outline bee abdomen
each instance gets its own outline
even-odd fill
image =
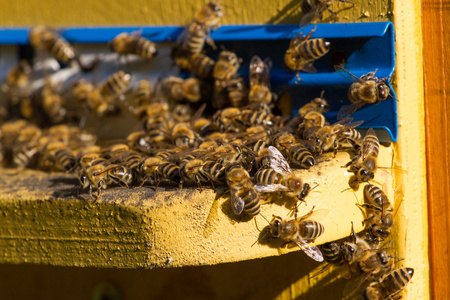
[[[77,160],[75,156],[69,150],[65,149],[61,149],[55,153],[55,160],[58,165],[63,169],[68,171],[73,169],[76,165]]]
[[[299,224],[299,228],[300,234],[305,240],[314,240],[321,235],[324,231],[324,226],[320,223],[316,221],[311,220],[307,220]]]
[[[252,188],[244,188],[240,190],[239,195],[243,200],[245,204],[244,207],[244,211],[249,214],[251,215],[255,215],[259,214],[260,210],[260,204],[256,191]]]
[[[413,275],[414,271],[412,268],[400,268],[390,273],[384,278],[383,279],[382,283],[381,283],[387,291],[391,294],[395,293],[401,290],[408,284],[411,279]]]
[[[210,58],[202,54],[193,54],[190,59],[190,71],[196,75],[201,78],[211,78],[213,74],[215,62]]]
[[[255,181],[262,184],[281,184],[282,180],[282,175],[276,172],[275,170],[271,169],[260,169],[255,175]]]
[[[49,46],[49,52],[59,61],[66,64],[71,60],[75,58],[75,53],[73,49],[68,43],[61,39],[55,38],[51,41],[51,42]]]
[[[367,184],[364,188],[364,194],[367,198],[368,199],[375,204],[380,207],[382,206],[382,190],[376,186],[371,184]]]
[[[303,168],[308,168],[312,167],[315,163],[314,158],[311,153],[307,148],[300,144],[297,144],[294,149],[292,156],[292,157],[297,164],[298,164]]]
[[[141,37],[136,40],[136,54],[144,58],[151,58],[155,55],[157,54],[157,49],[154,43],[146,39]]]
[[[329,42],[322,38],[318,38],[316,39],[310,39],[308,40],[300,47],[299,52],[304,59],[308,61],[316,60],[317,59],[326,54],[329,50]]]
[[[320,247],[321,250],[325,261],[331,264],[338,265],[342,264],[344,262],[344,258],[342,254],[341,253],[340,248],[338,244],[333,242],[329,242],[322,245]]]

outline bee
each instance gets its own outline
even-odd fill
[[[371,127],[367,132],[363,140],[359,155],[355,156],[345,167],[349,167],[349,171],[354,173],[349,183],[351,188],[356,190],[359,186],[359,182],[367,182],[373,179],[377,168],[377,161],[379,150],[379,141],[374,130]]]
[[[313,157],[310,151],[291,134],[287,132],[283,133],[274,140],[274,145],[283,153],[285,157],[289,159],[290,163],[300,166],[302,168],[309,168],[313,166],[315,162]]]
[[[179,166],[171,162],[165,160],[160,157],[157,156],[153,157],[149,157],[144,159],[139,166],[139,170],[141,175],[144,179],[144,181],[150,181],[151,185],[156,183],[156,188],[158,187],[162,179],[165,179],[174,182],[181,182],[180,170]]]
[[[234,52],[228,51],[220,51],[217,62],[215,64],[213,72],[213,76],[215,80],[226,81],[230,79],[235,75],[236,75],[240,66],[240,60]]]
[[[333,4],[337,1],[335,0],[304,0],[302,3],[301,8],[303,15],[302,20],[301,18],[300,24],[303,26],[311,23],[317,19],[322,21],[322,15],[324,10],[326,9],[336,17],[338,15],[329,8]],[[347,0],[339,0],[340,2],[347,3],[354,5],[354,3]]]
[[[202,159],[197,158],[194,156],[184,159],[180,167],[180,174],[183,180],[197,183],[198,186],[200,191],[202,191],[202,186],[201,182],[208,182],[209,178],[203,175],[205,174],[202,171],[203,166],[206,162]]]
[[[149,153],[152,147],[151,146],[151,140],[149,135],[144,131],[136,131],[129,134],[126,139],[127,143],[128,146],[132,149],[145,153]]]
[[[184,56],[188,56],[192,54],[197,54],[201,53],[205,43],[205,39],[208,39],[208,43],[215,48],[214,44],[210,38],[208,33],[209,31],[208,27],[204,25],[194,21],[181,33],[177,40],[178,48],[173,50],[175,54],[178,58],[182,58]],[[181,63],[180,67],[183,65]]]
[[[366,230],[370,236],[375,239],[379,238],[383,239],[387,239],[394,224],[393,207],[385,193],[381,189],[376,186],[371,184],[367,184],[364,188],[364,195],[365,203],[361,207],[365,207],[368,215],[366,220],[363,221],[366,223]]]
[[[270,87],[270,70],[272,65],[271,60],[267,58],[263,61],[259,56],[254,56],[250,63],[249,77],[250,83],[250,88],[248,97],[249,103],[254,102],[268,104],[272,103],[272,93]]]
[[[190,55],[188,59],[187,68],[189,72],[200,78],[206,79],[208,78],[212,78],[214,74],[215,66],[216,62],[214,60],[207,56],[201,53],[197,54],[194,54]]]
[[[235,76],[230,79],[226,82],[228,98],[230,106],[235,107],[242,107],[246,104],[247,98],[247,91],[245,85],[244,79],[239,76]]]
[[[339,244],[335,242],[329,242],[319,246],[323,255],[324,260],[329,264],[335,265],[337,266],[342,265],[346,262],[345,260]]]
[[[313,212],[314,208],[307,214],[301,217],[290,220],[283,219],[278,216],[274,216],[269,226],[270,227],[269,232],[271,237],[285,241],[294,242],[306,254],[318,262],[322,262],[324,259],[322,253],[318,247],[309,245],[308,243],[312,242],[321,235],[324,233],[324,226],[319,222],[309,219]]]
[[[91,65],[85,65],[80,59],[74,48],[63,38],[54,30],[45,26],[34,26],[30,31],[28,35],[29,42],[33,48],[46,51],[52,55],[58,62],[65,64],[69,64],[73,61],[76,61],[82,70],[86,72],[91,70],[98,64],[98,60],[94,61]]]
[[[197,103],[201,98],[201,85],[200,81],[196,78],[192,78],[184,79],[174,76],[170,76],[163,80],[162,85],[162,90],[164,94],[167,98],[175,101],[179,101],[186,100],[191,103]]]
[[[199,137],[197,133],[191,129],[188,123],[177,123],[172,129],[172,141],[175,146],[180,147],[188,147],[192,148],[198,146]]]
[[[152,86],[151,81],[143,79],[145,80],[141,80],[135,85],[134,90],[134,96],[138,107],[142,107],[151,103],[152,94],[153,90]]]
[[[292,198],[297,197],[301,202],[307,196],[310,190],[310,185],[304,182],[293,173],[288,163],[279,150],[272,146],[268,147],[269,154],[270,168],[260,169],[255,175],[255,180],[257,184],[255,187],[259,192],[284,192],[285,195]]]
[[[111,75],[107,78],[100,84],[99,89],[100,96],[104,98],[109,99],[113,97],[118,96],[123,98],[123,94],[126,90],[131,81],[131,74],[123,71],[119,71]]]
[[[74,170],[77,165],[77,159],[72,150],[68,146],[63,143],[59,141],[49,141],[43,148],[43,153],[39,163],[39,168],[46,170],[69,171]]]
[[[384,78],[380,79],[375,76],[376,70],[363,75],[359,78],[344,68],[339,66],[335,66],[336,71],[345,78],[353,82],[348,91],[348,97],[352,104],[343,106],[338,112],[337,118],[341,119],[352,114],[366,104],[376,104],[388,98],[390,94],[390,89],[387,83],[390,78]]]
[[[214,123],[219,127],[222,132],[226,131],[227,132],[240,132],[243,125],[241,117],[241,109],[233,107],[229,107],[222,110],[218,110],[213,117]]]
[[[221,5],[220,4],[218,0],[212,0],[209,2],[204,6],[202,8],[197,14],[194,19],[194,21],[200,24],[207,26],[207,27],[215,30],[216,29],[220,26],[221,17],[223,16],[223,6]]]
[[[247,127],[256,126],[262,126],[273,127],[274,124],[273,119],[273,115],[266,112],[267,111],[261,110],[255,110],[246,108],[242,108],[241,111],[240,119],[244,126],[249,126]]]
[[[219,162],[208,160],[203,165],[200,170],[200,171],[203,176],[204,177],[209,179],[210,183],[214,186],[214,182],[217,183],[225,183],[226,181],[226,168]]]
[[[115,108],[114,104],[103,97],[102,96],[99,89],[94,87],[92,84],[82,78],[73,82],[72,87],[72,92],[75,98],[86,111],[94,113],[98,116],[103,116],[107,114],[111,114],[115,113],[117,109]]]
[[[193,130],[202,137],[204,137],[219,130],[219,129],[215,123],[211,120],[207,118],[204,118],[200,117],[202,118],[197,118],[193,123]]]
[[[259,214],[261,207],[259,194],[255,188],[253,183],[250,179],[250,175],[245,169],[238,165],[232,169],[227,172],[226,177],[227,183],[230,189],[230,200],[232,209],[235,214],[239,215],[244,212],[252,216]]]
[[[1,88],[4,93],[11,97],[17,96],[16,93],[28,86],[30,77],[32,70],[32,68],[29,63],[25,60],[21,60],[19,63],[11,68],[6,75],[5,81],[2,85]]]
[[[131,34],[124,32],[116,36],[113,40],[109,42],[109,46],[112,51],[117,53],[121,55],[130,54],[134,54],[139,56],[145,59],[150,59],[157,54],[158,50],[157,49],[156,44],[149,40],[136,34]]]
[[[306,113],[303,119],[303,123],[300,124],[298,128],[301,131],[303,131],[301,135],[302,135],[305,140],[313,140],[315,139],[315,135],[318,130],[324,127],[327,122],[325,117],[322,113],[315,111],[311,111],[307,113]]]
[[[216,160],[223,165],[226,166],[230,165],[231,166],[236,164],[245,165],[245,153],[243,149],[244,147],[241,140],[234,140],[216,148],[214,152],[210,155],[209,159]]]
[[[56,92],[55,88],[52,83],[51,77],[46,75],[45,79],[45,83],[41,93],[42,99],[42,106],[45,112],[48,116],[51,119],[52,123],[57,123],[62,122],[66,114],[66,110],[63,106],[63,98]]]
[[[351,131],[355,127],[361,125],[364,121],[360,121],[346,124],[344,123],[350,120],[344,119],[334,124],[325,126],[318,129],[315,133],[315,141],[317,145],[316,151],[321,155],[325,150],[325,152],[333,149],[334,156],[335,156],[339,147],[339,140],[343,137],[343,133]]]
[[[368,300],[372,300],[391,299],[403,290],[410,281],[414,273],[414,269],[412,268],[403,267],[394,270],[384,275],[379,281],[373,282],[365,289],[364,294],[364,299]]]
[[[299,71],[302,71],[310,73],[316,73],[317,71],[313,65],[314,61],[325,55],[329,51],[330,47],[330,42],[322,38],[309,39],[312,34],[315,30],[315,28],[306,36],[302,38],[302,33],[296,36],[291,39],[289,47],[284,56],[283,62],[286,69],[290,71],[294,71],[297,72],[297,78],[299,78]]]
[[[316,97],[311,101],[301,107],[298,111],[298,115],[303,118],[307,115],[306,114],[312,111],[324,114],[323,113],[327,112],[330,108],[329,105],[327,101],[323,96],[325,92],[326,91],[322,91],[320,97]]]

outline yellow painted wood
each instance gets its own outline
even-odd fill
[[[209,265],[278,255],[299,249],[295,247],[281,248],[282,242],[267,239],[268,223],[260,216],[255,217],[259,230],[249,216],[237,217],[232,213],[228,195],[219,197],[209,188],[200,193],[197,188],[169,189],[160,188],[156,193],[150,188],[144,187],[131,190],[119,187],[106,190],[97,204],[91,201],[87,192],[80,192],[76,178],[71,175],[49,175],[36,171],[21,171],[8,169],[0,172],[0,224],[0,247],[4,254],[0,259],[0,263],[31,263],[67,266],[133,268],[143,268]],[[354,203],[362,201],[362,187],[355,193],[347,189],[350,176],[343,167],[350,159],[349,152],[340,152],[334,159],[331,154],[323,157],[321,162],[309,170],[299,170],[298,174],[312,185],[318,185],[307,198],[308,207],[300,206],[299,216],[306,214],[315,206],[316,213],[313,218],[325,225],[325,233],[315,241],[319,244],[349,236],[352,221],[356,231],[362,230],[363,213]],[[275,197],[275,203],[262,205],[262,214],[269,219],[275,214],[288,219],[295,201]],[[382,148],[379,164],[389,166],[391,161],[390,148]],[[376,178],[380,182],[389,182],[391,178],[380,173]]]
[[[57,0],[39,1],[28,1],[24,0],[12,1],[1,0],[0,4],[2,8],[0,12],[0,26],[27,26],[44,25],[61,27],[70,26],[119,25],[184,25],[190,22],[195,14],[206,1],[196,0],[181,1],[177,0],[154,0],[150,1],[138,0],[123,1],[119,0],[105,0],[89,1],[85,0],[61,1]],[[245,1],[235,0],[222,0],[226,14],[223,20],[223,24],[299,23],[301,17],[300,0],[249,0]],[[346,22],[353,20],[361,22],[380,21],[388,21],[392,14],[392,5],[390,0],[353,1],[355,4],[354,8],[349,4],[339,2],[331,6],[332,10],[339,13],[339,21]],[[330,16],[330,12],[324,11],[324,22],[336,22],[335,18]]]
[[[396,185],[402,184],[404,194],[398,214],[398,219],[396,231],[395,247],[399,257],[406,258],[399,264],[414,268],[415,272],[411,283],[404,294],[407,299],[429,299],[429,272],[427,204],[426,157],[425,153],[424,108],[422,40],[420,6],[421,2],[417,0],[413,1],[396,1],[394,9],[394,23],[396,30],[396,49],[397,57],[395,81],[398,100],[399,120],[399,140],[396,146],[395,166],[407,172],[396,172]]]

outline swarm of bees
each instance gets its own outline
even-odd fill
[[[204,44],[217,49],[209,33],[220,26],[223,10],[218,1],[212,1],[203,7],[178,38],[171,54],[173,61],[187,76],[169,76],[154,82],[143,80],[134,83],[132,73],[123,70],[113,73],[98,85],[79,77],[70,83],[70,93],[84,113],[100,118],[118,113],[124,108],[139,121],[141,128],[130,133],[119,143],[100,147],[95,135],[82,128],[83,120],[76,124],[71,120],[67,100],[48,75],[39,93],[27,90],[33,69],[29,63],[22,61],[10,71],[2,88],[6,100],[5,109],[18,118],[4,122],[0,127],[1,159],[4,167],[31,168],[51,172],[70,172],[76,175],[82,189],[88,189],[91,200],[97,201],[109,187],[141,187],[157,189],[162,186],[212,188],[223,186],[228,188],[231,208],[235,215],[259,216],[264,204],[279,196],[292,200],[298,205],[307,200],[311,185],[299,170],[314,168],[325,152],[351,151],[357,153],[346,166],[353,175],[348,186],[355,191],[364,183],[364,204],[360,205],[365,214],[365,231],[357,235],[353,230],[348,238],[318,246],[311,245],[327,228],[316,219],[317,213],[314,209],[299,218],[295,207],[293,220],[275,216],[269,223],[268,238],[295,244],[314,260],[334,266],[346,278],[354,278],[345,290],[351,294],[371,277],[373,281],[365,288],[364,297],[371,300],[391,298],[400,292],[410,281],[414,271],[410,268],[393,269],[393,260],[383,243],[388,241],[394,221],[395,212],[385,192],[371,183],[377,170],[377,159],[380,145],[375,131],[370,128],[364,138],[355,128],[364,121],[352,122],[350,115],[365,104],[377,103],[389,97],[388,78],[375,78],[376,70],[358,78],[339,65],[335,69],[354,83],[349,87],[348,98],[353,103],[340,109],[337,123],[330,124],[324,115],[330,108],[324,93],[302,106],[295,117],[278,115],[275,111],[280,96],[272,90],[270,76],[272,61],[255,55],[249,63],[248,80],[240,75],[241,59],[232,50],[221,50],[216,61],[205,54]],[[309,34],[293,36],[282,62],[286,70],[294,72],[317,72],[312,64],[330,50],[330,42],[320,38],[310,39],[314,29]],[[69,64],[75,61],[84,73],[96,68],[97,60],[87,67],[73,47],[54,30],[41,26],[30,29],[29,42],[36,50],[45,51],[60,63]],[[142,59],[155,59],[158,45],[136,33],[120,33],[109,44],[110,49],[121,56],[135,55]],[[321,18],[322,12],[335,1],[304,0],[302,25]]]

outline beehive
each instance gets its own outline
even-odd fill
[[[397,248],[399,252],[399,256],[405,257],[408,261],[409,265],[413,266],[417,266],[413,284],[408,289],[409,293],[418,295],[426,290],[427,275],[427,270],[419,267],[421,264],[420,259],[426,260],[425,255],[415,255],[410,252],[413,251],[419,251],[415,245],[419,244],[422,245],[421,253],[426,253],[426,240],[424,236],[421,237],[422,240],[413,242],[411,239],[412,234],[407,234],[407,232],[418,232],[413,230],[419,228],[420,228],[419,232],[424,232],[425,216],[426,216],[425,212],[419,213],[420,210],[414,210],[413,207],[405,203],[415,203],[419,206],[421,202],[423,210],[424,189],[423,180],[424,164],[423,159],[419,159],[423,153],[423,134],[421,128],[420,113],[419,113],[411,107],[419,106],[420,101],[420,97],[416,96],[422,91],[413,91],[407,84],[408,81],[416,80],[420,81],[421,78],[412,78],[408,77],[416,74],[407,73],[406,70],[410,68],[417,68],[418,66],[413,63],[418,61],[415,59],[410,59],[406,60],[406,57],[401,55],[409,52],[406,45],[402,45],[398,50],[398,54],[397,83],[397,94],[399,99],[401,132],[404,130],[404,135],[400,134],[400,142],[394,148],[395,157],[394,164],[407,171],[407,175],[401,174],[397,174],[395,177],[398,182],[405,182],[407,181],[414,186],[414,190],[409,189],[405,189],[405,197],[404,204],[400,209],[398,215],[399,220],[404,220],[404,222],[398,222],[398,230],[396,231],[399,236]],[[223,259],[224,254],[213,251],[207,251],[215,253],[215,258],[211,259],[211,261],[203,260],[206,257],[202,255],[200,257],[196,256],[192,256],[194,262],[192,264],[186,263],[188,265],[200,265],[212,263],[232,261],[239,261],[243,259],[247,259],[257,257],[261,257],[278,254],[278,250],[265,247],[260,247],[264,253],[258,254],[257,248],[246,248],[247,252],[240,249],[232,248],[232,250],[238,253],[234,259],[232,254],[227,259]],[[289,297],[288,294],[292,297],[303,294],[308,295],[317,289],[316,293],[321,294],[321,285],[319,284],[316,288],[310,289],[308,288],[309,284],[306,284],[307,280],[307,277],[301,277],[298,275],[294,275],[294,278],[301,278],[296,283],[290,279],[286,279],[286,281],[292,283],[289,288],[284,289],[281,293],[272,292],[269,294],[276,296],[277,294],[280,298]],[[258,233],[251,222],[247,222],[243,224],[231,224],[234,226],[229,226],[225,229],[241,236],[243,231],[247,234],[245,241],[249,240],[252,244],[258,235]],[[150,264],[136,265],[131,264],[129,265],[126,264],[122,265],[118,264],[114,259],[126,258],[129,256],[124,254],[124,250],[119,246],[113,253],[118,254],[114,257],[107,257],[104,265],[100,265],[92,264],[92,266],[113,266],[129,268],[130,267],[150,267],[153,259],[148,260]],[[204,207],[191,207],[196,212],[195,215],[203,215],[203,219],[196,224],[201,228],[206,220],[206,212],[208,212],[212,209],[208,205]],[[120,212],[114,211],[117,208],[111,208],[111,212],[106,208],[104,208],[109,216],[114,216],[115,220],[121,224],[131,223],[128,221],[123,222],[124,218],[126,221],[126,212],[124,217],[122,217]],[[157,265],[162,266],[166,262],[169,266],[172,262],[176,262],[173,257],[166,253],[157,259]],[[396,26],[400,28],[396,39],[400,39],[399,34],[402,35],[407,30],[413,30],[410,28],[402,27],[403,19],[399,21],[397,20]],[[47,261],[41,259],[45,257],[45,255],[37,255],[37,261],[31,261],[34,263],[42,262],[47,263],[50,261],[55,262],[51,255],[47,257]],[[5,262],[13,263],[14,262],[26,262],[25,257],[18,260],[15,260],[7,256],[5,258]],[[14,216],[14,209],[19,210],[20,211],[22,207],[14,207],[18,204],[14,202],[9,202],[12,206],[13,212],[7,215]],[[176,218],[176,223],[182,226],[186,221],[186,217]],[[29,237],[14,243],[14,247],[16,247],[15,243],[32,242],[33,238]],[[83,203],[85,202],[76,201],[74,204],[76,208],[79,205],[87,205],[85,209],[90,209],[88,204]],[[367,15],[366,10],[363,7],[358,7],[356,11],[362,12],[363,17]],[[73,262],[67,265],[82,265],[81,261],[72,260],[68,260]],[[184,241],[175,238],[174,247],[178,249],[178,243],[183,243]],[[292,255],[294,254],[289,254],[288,258],[283,258],[286,260],[295,260],[298,258]],[[402,98],[410,99],[410,101],[407,105],[401,102]],[[405,219],[413,219],[417,220],[417,223],[413,224]],[[258,270],[258,267],[252,262],[248,262],[248,264]],[[50,205],[54,204],[57,205],[59,201],[46,202]],[[411,136],[417,136],[422,137],[422,139],[416,139],[412,140]],[[236,226],[246,226],[246,228],[236,230]],[[188,208],[182,206],[180,200],[179,203],[183,211]],[[417,101],[417,106],[412,105],[411,101]],[[248,21],[244,18],[243,21],[239,20],[239,23]],[[91,209],[95,216],[95,207]],[[53,223],[49,220],[49,226],[51,227]],[[179,265],[175,264],[175,265],[180,266],[185,265],[181,262]],[[412,159],[412,157],[417,155],[417,159]],[[141,197],[145,198],[147,191]],[[225,221],[227,219],[222,217],[221,221]],[[389,152],[385,152],[386,156],[389,156]],[[49,243],[52,239],[51,236],[48,239]],[[38,245],[45,242],[38,241]],[[127,193],[120,190],[118,193]],[[191,217],[195,214],[186,214]],[[195,195],[202,196],[201,194],[194,193]],[[216,242],[211,246],[216,247]],[[64,252],[69,248],[63,249],[62,252]],[[386,165],[390,163],[388,158]],[[212,198],[212,194],[206,197]],[[45,245],[43,245],[41,249],[45,249]],[[48,253],[52,251],[42,250]],[[408,53],[411,55],[419,55],[417,54]],[[88,258],[88,260],[95,261],[91,258]],[[374,15],[378,16],[384,12]],[[422,150],[417,152],[416,148]],[[219,289],[218,288],[219,292],[225,292]],[[418,201],[408,200],[410,199],[414,199]],[[199,208],[202,213],[198,213]],[[166,219],[163,214],[162,219]],[[242,255],[243,251],[247,255]],[[186,258],[191,258],[187,254]],[[284,285],[280,283],[278,287]],[[372,13],[367,14],[371,17]],[[403,239],[406,241],[403,245]],[[181,271],[172,271],[176,273]],[[63,197],[64,194],[58,195]],[[379,7],[383,8],[383,4]],[[64,202],[65,204],[69,204],[68,202]],[[16,236],[20,237],[20,233]],[[220,235],[216,237],[220,239]],[[312,270],[311,266],[308,270]],[[312,285],[314,285],[314,281],[312,281]],[[257,291],[254,295],[258,295]],[[342,18],[347,18],[347,15]],[[107,196],[104,200],[107,201]],[[111,263],[108,265],[108,260]],[[234,267],[230,266],[231,270]],[[414,213],[411,211],[418,211]],[[122,246],[126,249],[128,247]],[[421,291],[415,293],[414,291]],[[282,8],[284,6],[280,4]],[[5,238],[6,241],[9,238]],[[102,247],[100,242],[100,248]],[[285,261],[284,263],[290,263]],[[61,265],[65,265],[63,262]],[[233,272],[232,270],[227,272]],[[195,273],[197,271],[191,271]],[[254,289],[258,289],[256,286]],[[261,263],[264,264],[263,260]],[[118,231],[120,232],[120,227]]]

